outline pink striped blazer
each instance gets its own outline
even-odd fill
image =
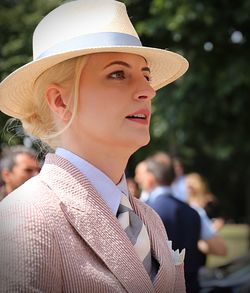
[[[148,231],[154,256],[160,265],[153,284],[136,254],[131,243],[116,218],[91,184],[71,163],[53,154],[49,154],[39,175],[31,179],[3,200],[0,204],[0,292],[54,292],[119,293],[123,292],[142,293],[185,292],[185,286],[183,270],[183,264],[174,265],[171,252],[167,245],[167,236],[160,219],[152,209],[134,198],[130,198],[134,210],[144,222]]]

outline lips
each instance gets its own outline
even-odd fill
[[[141,109],[135,112],[130,114],[127,117],[126,115],[126,119],[130,119],[128,120],[132,121],[142,124],[147,125],[149,122],[150,115],[150,111],[146,108],[142,109]]]

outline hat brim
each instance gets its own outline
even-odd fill
[[[155,48],[136,46],[127,47],[121,46],[117,46],[113,47],[97,47],[64,52],[59,54],[52,55],[26,64],[15,71],[2,81],[0,88],[0,110],[10,116],[21,119],[29,113],[23,113],[23,103],[32,103],[32,99],[34,99],[34,85],[36,80],[44,71],[61,62],[78,56],[104,52],[116,52],[136,54],[144,57],[147,61],[151,71],[151,75],[152,79],[151,83],[153,88],[157,90],[166,85],[174,81],[184,74],[188,68],[188,61],[180,55],[170,51]]]

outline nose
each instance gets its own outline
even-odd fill
[[[143,80],[139,83],[138,84],[137,88],[135,92],[134,97],[137,100],[150,100],[154,98],[156,94],[156,92],[150,84],[148,80],[146,80],[143,76]]]

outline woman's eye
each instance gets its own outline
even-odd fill
[[[124,71],[118,71],[111,73],[109,76],[109,78],[116,79],[124,79],[125,77]]]

